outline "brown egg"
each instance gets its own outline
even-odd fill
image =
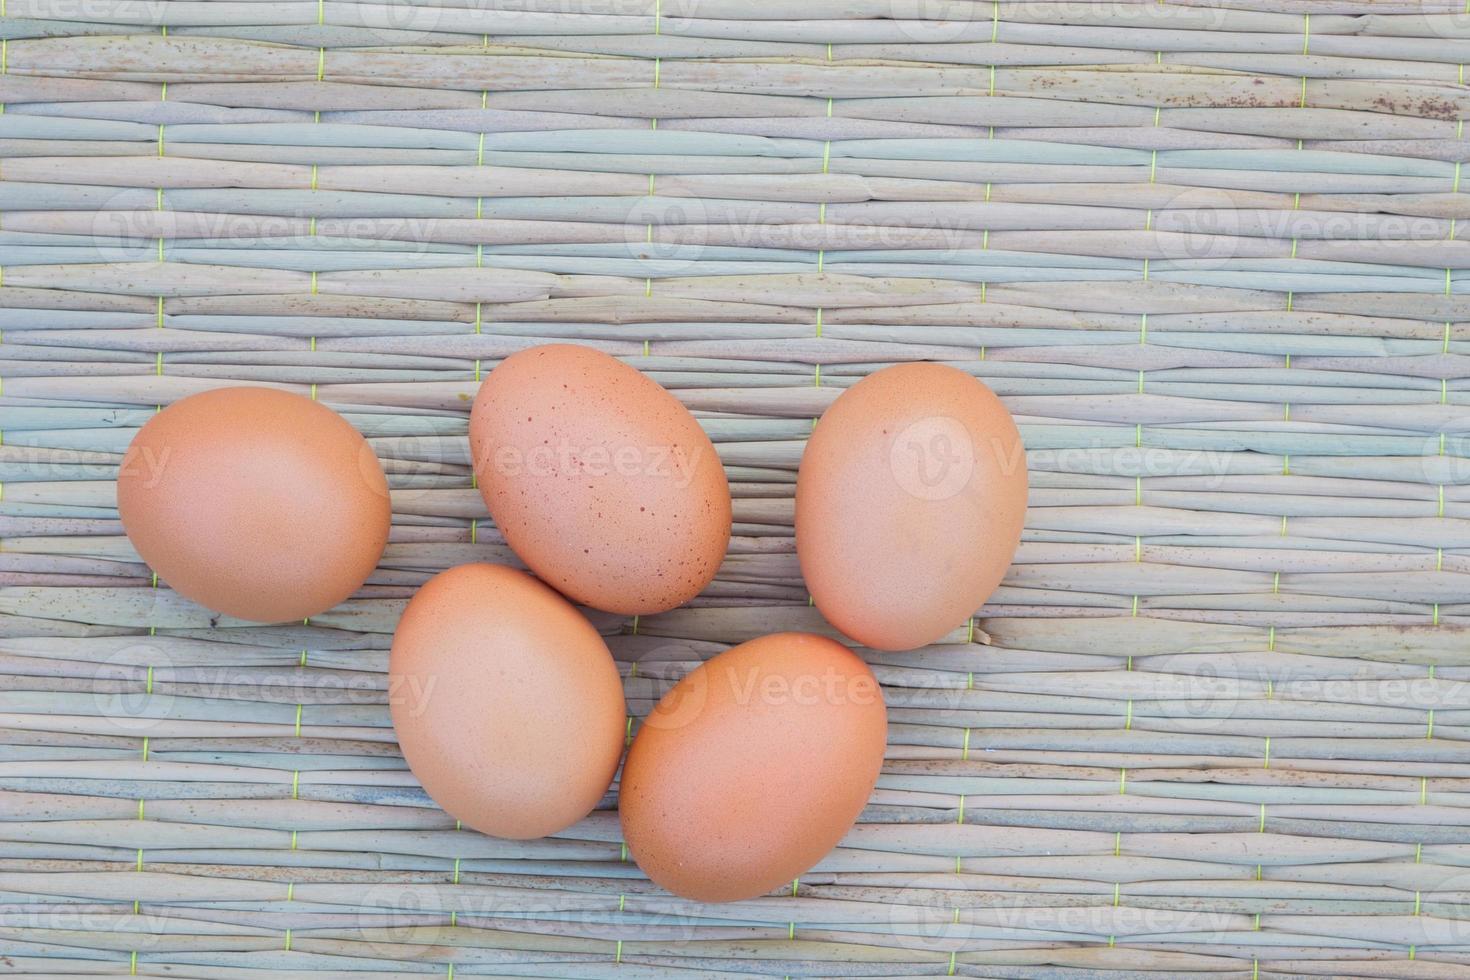
[[[1006,573],[1020,540],[1027,502],[1027,470],[1019,433],[1008,411],[985,385],[959,369],[923,362],[890,367],[870,375],[839,396],[816,424],[800,464],[796,493],[795,537],[801,569],[814,604],[833,626],[861,644],[883,650],[910,649],[932,643],[963,623],[982,606]]]
[[[305,397],[267,388],[233,387],[200,392],[164,408],[138,431],[123,459],[117,482],[117,501],[123,527],[139,555],[168,586],[209,609],[262,623],[296,620],[318,614],[351,596],[372,573],[386,545],[391,521],[388,485],[381,466],[366,440],[339,414]]]
[[[641,726],[624,764],[618,809],[629,852],[652,881],[685,898],[714,902],[747,899],[787,886],[830,851],[858,818],[877,780],[886,744],[886,711],[877,680],[862,659],[835,641],[811,634],[787,633],[764,636],[732,648],[693,670],[667,693]]]
[[[547,586],[512,568],[481,563],[458,566],[434,576],[412,597],[397,627],[390,652],[389,704],[398,743],[414,775],[433,800],[468,827],[499,837],[531,839],[561,831],[588,814],[604,795],[614,775],[625,739],[625,705],[618,671],[602,638],[579,612]]]
[[[636,370],[590,347],[546,344],[509,356],[484,379],[471,413],[470,444],[479,487],[493,519],[513,550],[539,577],[577,602],[619,614],[645,614],[669,610],[695,596],[713,579],[723,558],[731,530],[731,501],[723,468],[712,444],[694,418],[672,395]]]

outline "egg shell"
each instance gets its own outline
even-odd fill
[[[124,455],[117,481],[117,503],[124,530],[140,556],[169,588],[213,610],[258,623],[298,620],[320,613],[351,596],[373,572],[387,542],[391,521],[389,489],[382,467],[367,441],[340,415],[312,400],[283,391],[254,387],[229,387],[194,394],[162,409],[139,430]]]
[[[389,661],[389,705],[395,731],[408,766],[432,799],[464,825],[497,837],[532,839],[559,832],[588,814],[606,794],[624,745],[626,712],[619,673],[604,641],[586,619],[557,593],[524,573],[504,566],[479,563],[454,567],[431,578],[411,599],[394,634]]]
[[[814,604],[832,625],[861,644],[883,650],[906,650],[932,643],[962,624],[982,606],[1006,574],[1021,538],[1027,502],[1027,468],[1021,438],[1007,409],[985,385],[962,371],[938,364],[916,363],[881,369],[843,392],[821,417],[806,445],[797,480],[795,531],[800,566]]]
[[[802,633],[781,633],[758,638],[727,650],[690,672],[663,697],[639,730],[624,765],[618,806],[628,851],[652,881],[683,897],[710,902],[743,900],[786,886],[830,852],[859,816],[879,776],[886,742],[886,711],[879,685],[868,666],[849,649],[828,638]]]
[[[471,413],[470,441],[477,482],[494,522],[517,555],[543,580],[579,603],[621,614],[646,614],[672,609],[698,594],[716,576],[731,533],[731,501],[723,468],[711,442],[692,415],[667,391],[633,368],[595,349],[573,345],[544,345],[510,355],[484,379]]]

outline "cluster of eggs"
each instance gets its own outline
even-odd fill
[[[815,633],[776,633],[742,642],[694,668],[662,697],[623,753],[630,728],[619,673],[603,638],[571,603],[639,617],[674,609],[706,589],[724,560],[733,528],[726,472],[709,437],[681,403],[646,375],[592,348],[549,344],[508,356],[483,382],[471,413],[469,441],[476,483],[505,541],[536,577],[500,564],[469,563],[436,574],[408,601],[393,638],[389,666],[389,709],[404,758],[431,798],[466,826],[503,838],[537,838],[563,830],[596,808],[622,764],[618,806],[628,851],[652,880],[685,897],[714,902],[755,897],[793,879],[820,860],[854,824],[877,782],[886,743],[886,708],[874,672],[847,646]],[[796,490],[796,554],[815,607],[844,635],[871,648],[902,651],[939,640],[971,616],[1001,580],[1021,536],[1027,479],[1020,439],[1009,413],[986,387],[962,371],[930,363],[880,369],[842,394],[817,423],[801,457]],[[163,409],[137,433],[119,469],[118,504],[123,526],[142,559],[174,590],[220,613],[260,623],[310,618],[356,593],[376,567],[388,541],[391,517],[388,481],[371,444],[340,416],[317,402],[271,388],[207,390]]]

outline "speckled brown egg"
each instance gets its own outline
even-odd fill
[[[618,808],[629,854],[654,882],[683,897],[710,902],[743,900],[787,887],[831,850],[855,822],[874,788],[882,763],[886,741],[886,710],[877,680],[859,656],[832,640],[811,634],[787,633],[764,636],[727,650],[689,673],[663,697],[639,730],[623,767]]]
[[[646,614],[672,609],[698,594],[716,576],[731,533],[731,501],[723,468],[712,443],[690,413],[666,390],[633,368],[593,348],[571,345],[544,345],[510,355],[484,379],[471,413],[470,442],[477,483],[494,521],[515,553],[542,579],[577,602],[620,614]]]
[[[932,643],[966,622],[984,603],[1004,577],[1020,541],[1027,503],[1027,468],[1020,435],[1007,409],[985,385],[960,370],[935,363],[898,365],[875,372],[840,395],[814,427],[800,465],[796,494],[796,543],[801,569],[814,603],[830,623],[857,642],[882,650],[905,650]]]
[[[433,577],[411,599],[396,629],[390,653],[389,701],[395,732],[407,763],[431,798],[464,825],[495,836],[527,840],[556,833],[587,815],[604,795],[614,775],[624,743],[625,705],[618,671],[603,639],[581,614],[554,591],[522,572],[503,566],[481,563],[457,566]]]
[[[391,512],[386,475],[368,443],[345,419],[325,406],[295,394],[259,387],[230,387],[195,394],[164,408],[140,429],[124,455],[117,482],[117,501],[123,527],[138,553],[168,587],[213,610],[258,623],[297,620],[320,613],[351,596],[373,572],[390,534]]]

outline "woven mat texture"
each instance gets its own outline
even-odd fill
[[[364,3],[341,0],[2,0],[0,21],[0,973],[190,978],[1050,976],[1470,976],[1470,325],[1464,125],[1470,13],[1460,1],[990,2],[963,0],[452,0]],[[940,645],[898,655],[862,651],[883,682],[891,719],[887,760],[869,807],[837,850],[778,894],[718,907],[678,900],[648,883],[621,846],[614,787],[594,815],[551,840],[509,843],[461,830],[423,794],[397,752],[386,706],[386,650],[405,599],[432,573],[469,560],[514,561],[472,486],[465,433],[477,381],[508,353],[554,339],[594,345],[649,373],[693,410],[718,446],[734,492],[736,530],[720,576],[690,607],[636,621],[593,613],[624,674],[632,725],[692,663],[776,629],[826,630],[802,586],[792,535],[794,472],[813,421],[845,387],[883,365],[923,359],[953,364],[991,385],[1021,424],[1032,477],[1025,538],[1003,587]],[[261,626],[218,618],[158,583],[121,534],[113,482],[123,448],[158,407],[200,390],[237,383],[275,385],[337,408],[372,441],[394,485],[394,528],[380,568],[356,597],[307,623]]]

